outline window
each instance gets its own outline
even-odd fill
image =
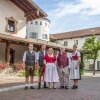
[[[33,24],[33,21],[31,21],[31,24]]]
[[[42,22],[40,22],[40,25],[42,25]]]
[[[15,21],[9,20],[8,21],[8,31],[13,32],[14,32],[15,28]]]
[[[97,61],[97,70],[100,70],[100,61]]]
[[[47,39],[48,38],[47,34],[42,34],[42,38],[45,39]]]
[[[38,21],[35,21],[35,25],[38,25]]]
[[[74,40],[74,44],[77,45],[78,45],[78,40]]]
[[[47,26],[47,23],[45,23],[45,26]]]
[[[10,18],[6,18],[7,23],[5,29],[6,31],[12,33],[16,33],[17,31],[17,21],[12,17],[8,17]]]
[[[68,41],[65,41],[64,44],[64,46],[68,46]]]
[[[30,38],[32,38],[37,39],[38,35],[38,34],[34,32],[30,32],[29,37]]]

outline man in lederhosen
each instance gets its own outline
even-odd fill
[[[69,77],[69,69],[68,65],[69,67],[69,62],[67,54],[65,51],[65,49],[66,48],[62,47],[61,46],[60,51],[57,56],[57,58],[58,70],[60,81],[60,88],[63,88],[68,89]]]
[[[44,61],[44,57],[47,53],[46,49],[46,45],[43,44],[41,47],[41,49],[38,53],[38,62],[40,67],[39,70],[39,80],[38,89],[42,88],[41,87],[41,79],[43,75],[44,77],[45,66]],[[44,84],[44,88],[47,88],[46,83],[45,81]]]
[[[25,89],[26,91],[29,87],[29,79],[30,77],[30,81],[31,85],[30,83],[30,89],[34,89],[33,84],[33,79],[34,73],[35,65],[37,61],[37,57],[36,53],[33,49],[33,43],[29,43],[28,50],[24,52],[23,59],[23,65],[25,68],[25,83],[26,81]]]

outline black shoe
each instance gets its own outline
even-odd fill
[[[44,82],[44,88],[49,88],[46,86],[46,82]]]
[[[43,87],[46,89],[49,87],[45,86]]]
[[[28,88],[28,86],[25,86],[24,90],[27,90]]]
[[[76,86],[76,90],[78,87],[79,86]]]
[[[31,89],[35,89],[32,85],[30,88]]]
[[[65,86],[60,86],[60,89],[63,89],[64,87]]]
[[[65,86],[65,89],[69,89],[68,86]]]
[[[39,81],[38,89],[41,89],[41,83]]]

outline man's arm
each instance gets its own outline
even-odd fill
[[[39,52],[36,53],[35,51],[35,62],[38,62],[39,58]]]
[[[25,69],[25,65],[26,57],[26,52],[24,52],[23,58],[22,62],[23,60],[23,66]]]
[[[39,52],[36,53],[35,51],[35,67],[38,68],[39,68],[39,61],[38,63],[39,57]]]

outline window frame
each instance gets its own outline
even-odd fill
[[[37,39],[38,38],[38,34],[35,32],[31,32],[28,34],[32,34],[28,36],[30,37],[28,38]],[[35,34],[35,38],[34,36]]]
[[[5,31],[10,33],[11,34],[16,34],[18,30],[17,29],[17,23],[19,22],[12,17],[6,17],[6,22]],[[12,31],[8,30],[8,24],[9,26],[8,22],[11,21],[15,22],[14,23],[14,31]]]
[[[78,40],[74,40],[74,45],[78,45]]]
[[[43,23],[42,22],[41,20],[40,23],[41,27]]]
[[[35,21],[35,25],[38,25],[38,21]]]
[[[48,39],[48,35],[46,34],[42,34],[42,39],[46,39],[44,40]]]
[[[69,41],[64,41],[64,46],[68,46],[68,42]],[[65,45],[66,43],[67,45]]]

